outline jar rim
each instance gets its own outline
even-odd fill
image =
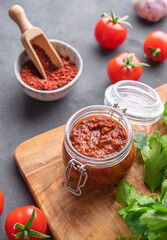
[[[155,99],[155,102],[152,104],[139,106],[137,103],[133,103],[134,108],[135,106],[139,108],[146,109],[153,107],[156,107],[159,103],[159,96],[157,92],[151,87],[150,86],[140,82],[137,82],[133,81],[133,82],[129,80],[123,80],[125,81],[121,81],[116,84],[113,85],[114,89],[116,95],[125,102],[127,103],[127,105],[131,104],[131,101],[127,100],[127,99],[122,97],[118,91],[118,88],[122,86],[128,86],[128,87],[133,84],[133,85],[137,87],[141,87],[146,90],[149,90],[152,94]]]
[[[79,110],[72,115],[69,119],[66,124],[65,131],[65,144],[68,149],[66,150],[70,151],[69,153],[71,156],[70,152],[75,154],[76,157],[86,162],[84,165],[95,166],[107,165],[108,164],[112,165],[116,164],[120,162],[126,157],[129,152],[131,148],[132,140],[133,136],[132,135],[132,129],[130,124],[128,120],[121,110],[116,108],[102,105],[93,105],[86,107]],[[69,137],[73,126],[80,120],[86,118],[86,115],[89,114],[92,116],[95,116],[102,115],[102,112],[97,114],[95,114],[94,110],[99,111],[100,111],[104,110],[103,115],[110,114],[111,117],[113,117],[113,112],[118,114],[118,116],[120,116],[121,121],[124,121],[125,126],[126,124],[126,130],[124,125],[123,127],[127,134],[127,141],[123,149],[119,152],[114,155],[111,156],[106,158],[90,158],[78,152],[72,145]],[[76,121],[71,128],[70,130],[70,126],[71,124],[71,123],[76,120]],[[76,119],[80,114],[83,114],[83,117]]]

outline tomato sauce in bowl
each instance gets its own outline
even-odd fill
[[[36,45],[32,45],[42,65],[47,77],[47,79],[42,79],[38,71],[35,66],[31,60],[27,60],[21,67],[20,71],[20,75],[23,81],[28,85],[33,88],[38,90],[49,91],[58,89],[65,86],[69,83],[74,79],[78,72],[78,70],[76,66],[70,61],[68,56],[64,57],[60,56],[61,59],[63,64],[63,67],[58,69],[52,63],[50,59],[47,55],[43,49]]]

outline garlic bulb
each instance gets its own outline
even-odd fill
[[[135,10],[141,18],[145,19],[152,22],[156,22],[167,15],[167,0],[133,0],[133,6]]]

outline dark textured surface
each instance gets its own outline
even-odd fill
[[[35,204],[30,194],[15,165],[13,154],[15,147],[25,140],[41,133],[59,126],[65,124],[69,117],[77,110],[83,107],[94,104],[103,104],[103,98],[106,87],[110,85],[106,70],[109,60],[117,54],[128,50],[135,53],[142,61],[149,62],[151,66],[150,68],[144,68],[143,74],[140,81],[149,84],[152,88],[167,82],[167,62],[158,63],[150,62],[143,57],[143,42],[148,33],[154,30],[167,30],[167,18],[158,23],[152,24],[146,22],[138,18],[133,9],[131,0],[115,1],[117,0],[96,0],[92,1],[86,0],[63,0],[59,1],[55,0],[47,0],[43,1],[39,0],[6,1],[0,0],[0,71],[1,75],[0,104],[0,178],[0,188],[4,192],[5,200],[4,212],[0,219],[0,240],[7,240],[4,228],[5,220],[9,212],[15,208],[20,207],[24,205]],[[37,101],[25,95],[16,80],[13,69],[14,62],[17,55],[23,48],[20,41],[20,33],[19,29],[13,21],[8,17],[8,9],[15,3],[21,4],[25,9],[27,16],[33,25],[40,27],[45,33],[48,38],[59,39],[65,41],[75,47],[80,53],[83,59],[84,67],[80,80],[74,90],[66,97],[56,102],[45,103]],[[122,16],[128,14],[130,17],[130,21],[134,27],[133,29],[128,28],[128,35],[126,41],[118,49],[111,51],[103,49],[99,46],[94,38],[94,26],[104,11],[109,11],[112,5],[117,15]]]

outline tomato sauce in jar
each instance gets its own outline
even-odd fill
[[[74,126],[70,134],[70,140],[72,144],[72,145],[77,151],[86,156],[92,158],[107,158],[114,155],[119,152],[123,149],[127,141],[127,135],[125,131],[119,122],[114,121],[112,118],[101,116],[96,116],[94,117],[90,117],[82,120]]]
[[[128,173],[133,163],[135,151],[133,143],[132,132],[131,126],[125,116],[121,112],[116,109],[105,106],[91,106],[80,110],[71,117],[66,124],[65,135],[63,146],[63,161],[66,167],[66,176],[70,173],[70,177],[66,178],[67,185],[66,189],[68,189],[70,179],[74,179],[79,184],[80,174],[83,169],[86,173],[87,177],[85,185],[90,187],[99,188],[111,185],[111,186],[116,184],[122,180],[124,176]],[[71,164],[74,166],[71,169]],[[83,182],[81,180],[81,187]]]

